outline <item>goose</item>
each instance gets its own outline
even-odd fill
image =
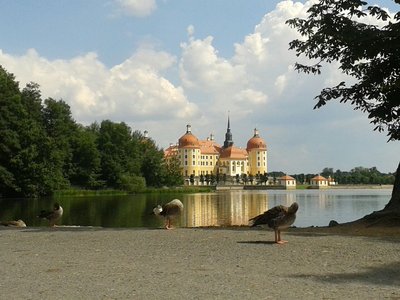
[[[60,205],[59,203],[55,203],[53,207],[53,210],[51,211],[42,210],[38,216],[39,218],[48,220],[51,227],[55,227],[56,222],[61,219],[61,218],[63,214],[63,209]]]
[[[24,221],[20,219],[19,220],[3,221],[0,222],[1,225],[11,227],[27,227]]]
[[[249,226],[254,227],[259,225],[262,226],[267,226],[273,229],[275,233],[275,243],[279,244],[283,244],[287,242],[281,239],[281,230],[290,227],[294,222],[296,218],[296,213],[298,209],[299,205],[295,202],[288,207],[282,205],[276,206],[253,218],[249,220]]]
[[[168,229],[172,229],[171,222],[171,221],[182,213],[184,207],[182,203],[179,199],[174,199],[168,203],[163,205],[164,206],[158,205],[153,209],[153,213],[158,216],[161,216],[165,218],[165,228]]]

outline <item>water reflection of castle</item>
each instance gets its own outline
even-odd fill
[[[203,193],[188,195],[185,202],[185,209],[182,221],[185,227],[218,226],[234,226],[247,225],[250,218],[262,213],[268,209],[268,194],[263,194],[247,193],[243,191],[234,191],[232,192],[215,193],[203,194]],[[242,197],[243,193],[246,193],[246,197]]]

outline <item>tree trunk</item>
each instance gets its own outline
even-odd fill
[[[395,177],[395,181],[394,184],[391,198],[389,202],[385,207],[383,210],[386,211],[395,211],[400,212],[400,162],[399,164],[396,173]]]
[[[367,222],[369,226],[377,225],[390,226],[400,226],[400,162],[396,172],[394,185],[391,198],[387,205],[382,210],[373,212],[372,214],[368,215],[361,219]]]

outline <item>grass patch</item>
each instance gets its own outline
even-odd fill
[[[310,188],[310,186],[308,185],[296,185],[296,189],[299,190],[305,190]]]
[[[61,190],[55,191],[53,196],[57,198],[58,197],[77,197],[96,196],[103,196],[124,195],[128,195],[128,191],[116,190],[96,190],[76,189],[69,189],[67,190]]]
[[[115,190],[109,189],[99,190],[95,190],[79,189],[73,188],[71,189],[59,190],[55,191],[53,195],[55,198],[66,197],[78,197],[101,196],[123,196],[131,194],[130,192],[122,190]],[[186,186],[181,186],[179,187],[174,187],[152,188],[146,188],[138,193],[204,193],[211,192],[215,191],[215,187],[208,187]]]
[[[148,193],[206,193],[215,191],[215,187],[208,187],[188,186],[180,186],[178,187],[174,187],[154,188],[148,188],[143,192]]]

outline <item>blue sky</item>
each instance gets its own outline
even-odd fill
[[[399,142],[386,143],[387,136],[373,131],[365,115],[347,105],[332,103],[319,110],[313,110],[314,98],[324,86],[336,84],[342,77],[333,64],[325,69],[322,76],[309,76],[292,71],[296,59],[294,53],[288,51],[288,42],[298,35],[283,23],[286,19],[298,16],[303,17],[310,2],[258,0],[204,0],[200,1],[174,0],[0,0],[0,64],[16,76],[22,88],[29,81],[39,82],[44,97],[62,99],[70,105],[75,119],[82,124],[108,119],[127,122],[134,130],[148,130],[151,137],[163,148],[177,141],[185,132],[186,124],[191,124],[193,133],[202,140],[212,132],[219,143],[223,143],[227,117],[229,111],[234,142],[237,147],[246,147],[247,140],[251,138],[256,126],[266,141],[269,152],[269,171],[282,171],[288,173],[318,173],[326,166],[345,171],[357,166],[375,167],[384,172],[393,172],[397,166],[400,150]],[[394,11],[400,6],[388,0],[373,2]]]

